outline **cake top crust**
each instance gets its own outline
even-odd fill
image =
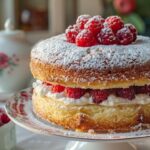
[[[31,58],[40,60],[44,63],[67,68],[70,69],[93,69],[104,70],[118,68],[127,68],[133,66],[141,66],[146,64],[150,64],[150,38],[148,37],[141,36],[137,36],[137,41],[129,45],[97,45],[89,47],[81,47],[77,46],[73,43],[71,43],[67,42],[64,34],[60,34],[62,35],[55,36],[51,38],[44,40],[40,42],[34,46],[31,52]]]

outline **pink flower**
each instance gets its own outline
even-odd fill
[[[8,57],[5,53],[0,52],[0,69],[6,68],[8,65],[9,58]]]

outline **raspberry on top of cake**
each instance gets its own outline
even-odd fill
[[[67,41],[71,43],[75,43],[78,46],[84,47],[89,46],[91,46],[99,44],[108,45],[113,44],[117,44],[126,45],[130,44],[136,40],[137,36],[137,31],[134,25],[130,24],[124,24],[123,20],[118,16],[110,16],[105,19],[98,15],[96,16],[91,17],[90,15],[82,15],[78,17],[76,21],[76,24],[69,26],[66,30],[66,35]]]

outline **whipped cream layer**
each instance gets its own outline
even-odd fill
[[[79,105],[96,104],[93,101],[92,97],[87,93],[80,98],[78,99],[70,98],[65,96],[65,92],[57,93],[52,93],[51,90],[51,86],[48,86],[44,84],[42,84],[42,81],[37,80],[37,81],[33,83],[33,87],[36,93],[40,95],[41,96],[45,96],[54,99],[58,101],[64,102],[66,104]],[[118,97],[114,95],[110,94],[112,95],[109,95],[108,99],[100,103],[99,104],[99,105],[110,106],[124,104],[146,104],[150,103],[150,96],[147,94],[137,94],[133,100],[129,100],[124,98]]]
[[[42,84],[42,81],[37,80],[37,81],[33,83],[33,87],[35,92],[41,96],[45,96],[51,98],[55,100],[60,101],[68,105],[79,105],[96,104],[93,101],[92,97],[87,93],[79,99],[77,99],[66,97],[64,92],[58,93],[52,93],[51,90],[51,86],[48,86],[44,84]],[[133,100],[130,100],[115,96],[116,95],[110,95],[107,100],[104,101],[99,104],[99,105],[110,106],[124,104],[146,104],[150,103],[150,96],[147,94],[137,94]]]

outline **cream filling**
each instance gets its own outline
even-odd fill
[[[87,93],[84,95],[79,99],[77,99],[66,97],[64,92],[58,93],[52,93],[51,90],[51,86],[44,85],[41,81],[37,80],[37,81],[33,83],[33,87],[36,93],[37,93],[41,96],[45,96],[56,100],[64,103],[68,105],[72,104],[73,105],[81,105],[94,104],[91,96]],[[147,94],[139,94],[134,96],[136,97],[132,100],[130,100],[118,97],[114,95],[110,95],[107,100],[104,101],[99,104],[99,105],[110,106],[124,104],[146,104],[150,103],[150,96]]]

